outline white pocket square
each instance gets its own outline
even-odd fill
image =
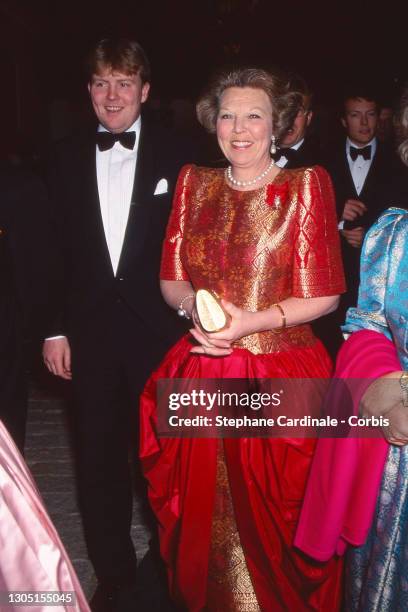
[[[154,193],[154,195],[158,195],[163,194],[168,192],[168,181],[164,178],[163,178],[159,180],[156,186]]]

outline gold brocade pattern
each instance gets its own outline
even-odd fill
[[[188,166],[180,176],[176,190],[174,206],[169,224],[162,261],[161,278],[173,280],[190,280],[196,290],[200,288],[210,289],[241,308],[254,312],[264,310],[290,296],[305,298],[340,294],[345,289],[332,187],[327,173],[321,168],[282,170],[271,184],[249,191],[236,191],[226,184],[223,170]],[[315,340],[308,324],[286,329],[279,335],[268,332],[261,332],[240,340],[236,345],[257,354],[290,348],[311,346]]]
[[[209,289],[245,310],[255,312],[265,310],[289,297],[309,298],[340,294],[345,288],[332,186],[328,175],[322,168],[282,170],[271,183],[250,191],[233,190],[225,181],[224,170],[186,166],[180,173],[164,245],[161,272],[162,280],[189,280],[195,289]],[[283,610],[286,602],[299,602],[299,610],[309,609],[310,579],[316,583],[316,572],[324,578],[325,571],[310,565],[292,549],[295,514],[301,500],[314,442],[310,440],[298,440],[292,445],[282,440],[274,442],[257,439],[250,455],[242,454],[242,469],[254,458],[261,462],[252,468],[259,473],[259,491],[254,492],[245,478],[250,503],[265,522],[265,534],[261,525],[255,524],[258,550],[265,549],[270,565],[270,581],[276,575],[276,584],[270,584],[271,607],[276,601],[276,609]],[[241,513],[242,499],[233,497],[228,476],[241,469],[241,465],[227,465],[223,440],[218,442],[216,478],[211,470],[210,492],[215,494],[214,510],[206,508],[207,519],[212,519],[210,544],[207,531],[201,547],[209,548],[208,574],[201,565],[201,580],[196,609],[204,609],[211,612],[260,612],[261,597],[268,598],[262,586],[265,571],[251,546],[244,550],[242,544],[246,544],[246,531],[238,532],[236,517],[246,519]],[[235,354],[224,361],[239,376],[250,373],[283,371],[290,376],[292,358],[297,359],[295,350],[313,346],[315,340],[309,324],[286,328],[279,333],[268,331],[253,334],[236,342],[235,346],[249,350],[252,354],[270,354],[268,358],[256,357],[234,367]],[[300,350],[299,369],[294,362],[293,371],[327,372],[325,363],[320,368],[316,362],[319,355],[326,359],[322,347],[310,351],[311,363],[310,371]],[[186,360],[179,371],[187,378],[195,372],[206,373],[207,361],[195,356]],[[206,453],[198,447],[196,457],[185,476],[197,483]],[[174,587],[180,590],[180,598],[194,600],[194,585],[189,580],[188,593],[184,596],[184,577],[174,576]],[[177,564],[189,563],[189,551],[181,548],[170,552]],[[222,359],[208,364],[208,373],[224,372]],[[194,515],[184,514],[181,506],[180,524],[187,529]],[[290,357],[273,355],[287,350]],[[276,555],[273,551],[273,541],[277,542]],[[180,487],[178,476],[173,487]],[[181,550],[184,555],[182,560],[177,558]],[[312,597],[318,602],[320,594]]]
[[[300,325],[295,327],[287,328],[282,332],[278,334],[271,331],[267,331],[250,335],[240,339],[234,343],[235,347],[247,349],[254,354],[266,354],[291,348],[298,347],[298,348],[312,346],[316,339],[309,325]]]
[[[228,478],[227,469],[224,456],[222,439],[218,442],[217,459],[216,488],[211,540],[208,577],[208,594],[206,610],[213,612],[261,612],[255,594],[237,529]]]

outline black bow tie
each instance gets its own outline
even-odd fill
[[[136,138],[136,134],[135,131],[125,132],[115,134],[110,132],[101,131],[96,133],[96,143],[100,151],[105,151],[112,148],[116,142],[120,142],[121,145],[126,148],[132,150],[134,146]]]
[[[280,148],[272,156],[275,162],[279,161],[282,157],[285,157],[288,161],[293,161],[296,157],[297,153],[297,149],[287,148]]]
[[[363,148],[357,148],[353,146],[350,146],[350,148],[349,153],[352,160],[355,161],[360,154],[362,156],[364,160],[370,160],[371,158],[371,145],[369,145]]]

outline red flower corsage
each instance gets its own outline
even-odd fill
[[[278,208],[285,202],[289,194],[289,187],[287,181],[279,185],[274,185],[273,183],[268,186],[267,194],[266,203],[270,206]]]

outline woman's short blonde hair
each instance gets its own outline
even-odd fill
[[[302,96],[299,92],[289,91],[289,81],[281,75],[273,74],[272,72],[257,68],[241,68],[218,73],[212,80],[204,93],[197,102],[196,109],[199,122],[211,133],[215,133],[218,114],[222,95],[228,88],[235,87],[243,88],[248,87],[264,91],[270,100],[272,108],[272,117],[273,133],[278,142],[292,125],[299,110],[302,106]]]
[[[398,150],[400,157],[404,164],[408,165],[408,85],[406,85],[403,91],[400,102],[399,115],[397,121],[397,130],[399,134],[401,141]]]

